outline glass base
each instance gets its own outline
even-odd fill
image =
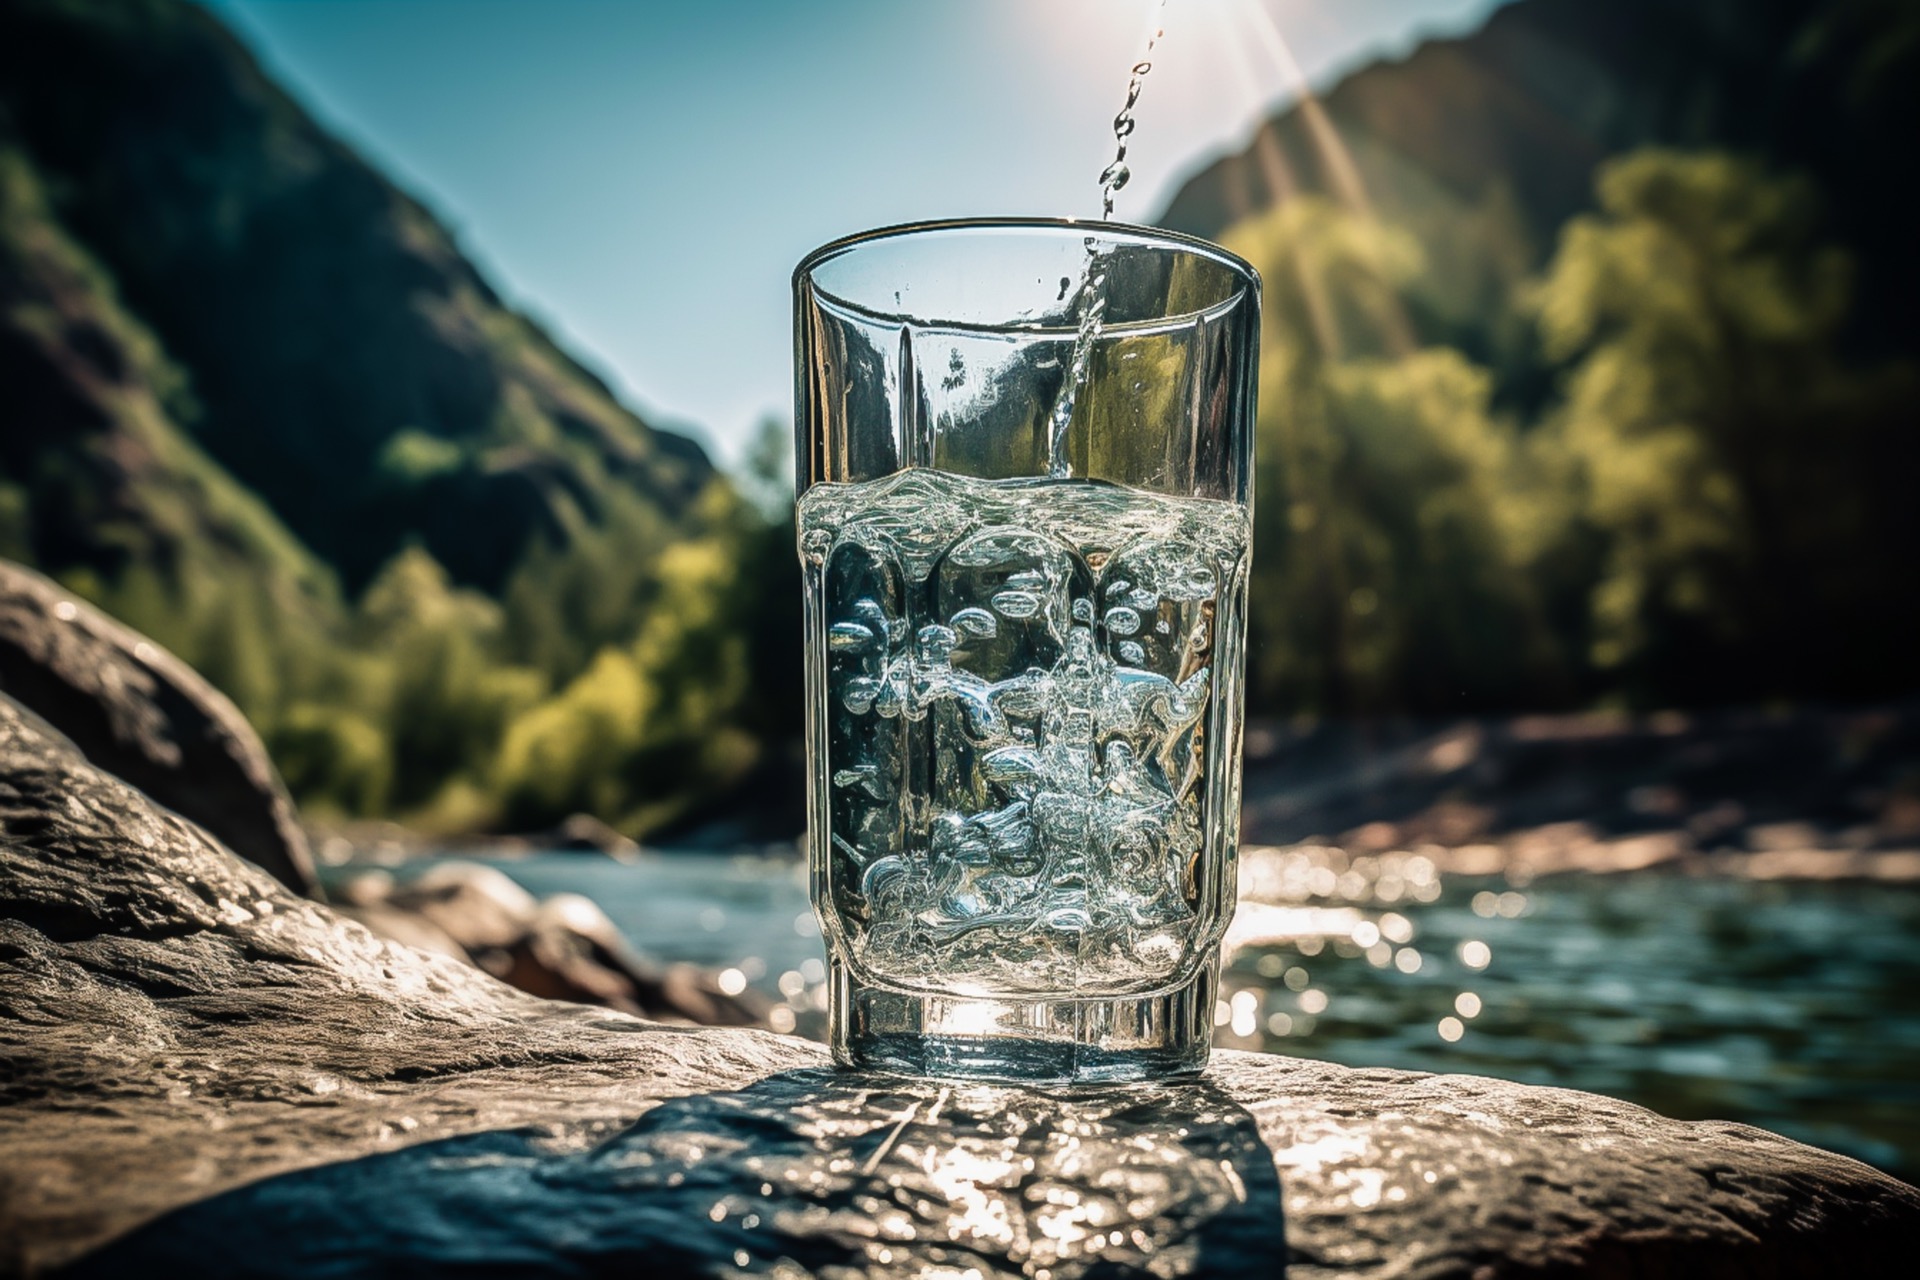
[[[837,958],[829,972],[831,1047],[836,1062],[843,1066],[896,1074],[1031,1083],[1121,1082],[1197,1074],[1207,1065],[1217,988],[1216,964],[1208,964],[1188,986],[1150,996],[1046,1000],[932,996],[860,983]]]

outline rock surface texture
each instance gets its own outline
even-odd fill
[[[258,735],[229,699],[167,650],[109,618],[35,571],[0,559],[0,690],[59,727],[95,766],[129,782],[163,804],[195,822],[295,891],[312,897],[316,884],[308,844],[294,809]]]
[[[0,1271],[18,1273],[485,1276],[898,1274],[1275,1276],[1290,1250],[1292,1277],[1808,1276],[1892,1274],[1920,1248],[1920,1193],[1856,1163],[1741,1126],[1677,1122],[1597,1097],[1471,1078],[1374,1071],[1225,1053],[1201,1083],[1076,1094],[855,1077],[826,1069],[817,1046],[756,1031],[675,1028],[522,995],[461,964],[385,941],[276,885],[194,827],[97,770],[42,724],[0,698]]]

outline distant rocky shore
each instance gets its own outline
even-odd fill
[[[1433,721],[1264,725],[1249,730],[1242,836],[1250,844],[1337,850],[1346,858],[1417,852],[1447,874],[1532,877],[1573,871],[1599,873],[1657,868],[1768,879],[1862,879],[1920,883],[1920,702],[1875,707],[1549,715]]]

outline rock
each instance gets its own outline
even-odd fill
[[[257,734],[230,700],[169,652],[84,603],[42,575],[0,559],[0,690],[49,721],[99,768],[132,784],[160,803],[195,822],[299,894],[315,897],[318,888],[308,847],[290,799]]]
[[[398,887],[386,871],[363,874],[346,884],[344,912],[385,938],[464,959],[519,989],[547,998],[599,1005],[642,1016],[701,1025],[749,1026],[765,1024],[770,1005],[754,992],[726,993],[713,974],[692,965],[661,966],[636,953],[596,904],[578,894],[559,894],[540,902],[495,866],[456,861],[436,864]]]
[[[499,869],[476,863],[455,861],[436,864],[390,893],[386,901],[393,907],[420,915],[458,941],[469,953],[478,956],[490,951],[504,952],[523,937],[538,906],[538,900]]]
[[[637,857],[641,850],[637,842],[590,814],[575,813],[563,821],[547,841],[551,848],[562,851],[598,852],[622,860]]]
[[[515,1276],[960,1274],[1273,1276],[1290,1252],[1294,1280],[1352,1276],[1483,1279],[1508,1276],[1779,1277],[1886,1274],[1920,1247],[1920,1193],[1855,1162],[1736,1124],[1673,1122],[1630,1105],[1569,1091],[1222,1052],[1204,1081],[1077,1093],[891,1080],[826,1070],[818,1046],[753,1030],[676,1028],[527,996],[453,961],[393,944],[278,886],[201,832],[85,762],[54,734],[0,699],[0,1151],[0,1270],[98,1276],[137,1274]]]

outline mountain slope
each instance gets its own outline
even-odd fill
[[[319,127],[265,76],[246,49],[210,15],[179,0],[14,0],[0,9],[0,103],[21,151],[49,194],[51,216],[109,272],[126,307],[150,327],[191,386],[196,443],[263,501],[355,590],[401,547],[417,539],[460,581],[495,589],[536,537],[560,545],[616,502],[636,500],[675,525],[713,471],[693,442],[652,429],[618,404],[602,383],[501,302],[433,217]]]
[[[144,571],[175,582],[246,581],[265,606],[294,618],[328,612],[339,603],[335,576],[259,501],[195,444],[180,422],[194,411],[181,374],[149,330],[123,306],[107,274],[54,220],[29,162],[0,135],[0,387],[5,387],[4,431],[0,431],[0,555],[122,583]]]

